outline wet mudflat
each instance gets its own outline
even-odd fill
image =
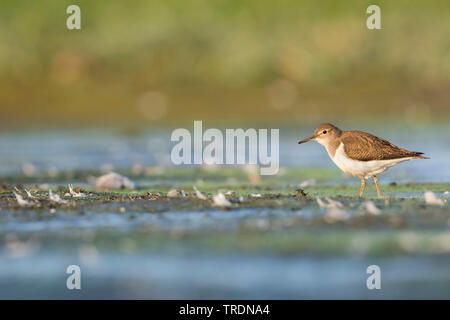
[[[4,298],[59,298],[370,298],[449,298],[450,262],[450,214],[447,201],[450,183],[391,183],[381,186],[386,199],[377,199],[374,184],[368,185],[364,198],[358,199],[359,184],[342,180],[335,172],[324,170],[285,169],[284,174],[255,182],[247,169],[169,169],[149,175],[123,172],[139,185],[136,190],[97,191],[88,183],[89,177],[99,172],[64,172],[52,177],[44,175],[31,177],[17,176],[5,180],[0,193],[0,237],[1,241],[0,266],[0,296]],[[75,292],[65,288],[65,270],[69,264],[78,264],[83,272],[83,290]],[[366,286],[366,267],[379,264],[383,275],[383,290],[368,290]],[[229,207],[218,207],[212,198],[220,191],[230,203]],[[432,191],[442,204],[426,204],[424,191]],[[86,197],[75,198],[67,194],[69,183]],[[50,202],[48,189],[60,196],[62,203]],[[19,206],[14,192],[20,194],[29,203],[25,206]],[[193,188],[194,184],[207,200],[199,200]],[[167,196],[172,188],[181,191],[177,196]],[[301,180],[314,175],[316,180]]]

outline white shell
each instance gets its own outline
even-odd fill
[[[97,178],[95,183],[96,189],[120,189],[124,188],[129,189],[133,189],[136,187],[135,183],[126,177],[116,173],[112,172],[107,174],[106,174]]]

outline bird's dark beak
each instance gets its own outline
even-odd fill
[[[301,144],[307,142],[311,140],[313,140],[317,137],[315,135],[310,137],[309,137],[300,141],[298,141],[298,144]]]

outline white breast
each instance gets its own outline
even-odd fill
[[[395,159],[387,160],[382,160],[362,161],[354,160],[348,157],[345,153],[344,149],[344,145],[342,142],[337,149],[333,158],[330,153],[329,154],[334,163],[344,172],[350,174],[354,176],[362,177],[366,178],[366,179],[385,171],[388,168],[399,163],[404,161],[413,159],[412,157],[406,158]]]

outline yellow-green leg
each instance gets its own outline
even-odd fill
[[[379,185],[378,180],[378,179],[375,175],[373,178],[376,186],[378,198],[380,198],[380,199],[384,197],[381,194]]]
[[[359,178],[361,179],[361,186],[359,196],[361,198],[365,188],[366,183],[364,178],[363,177]]]

